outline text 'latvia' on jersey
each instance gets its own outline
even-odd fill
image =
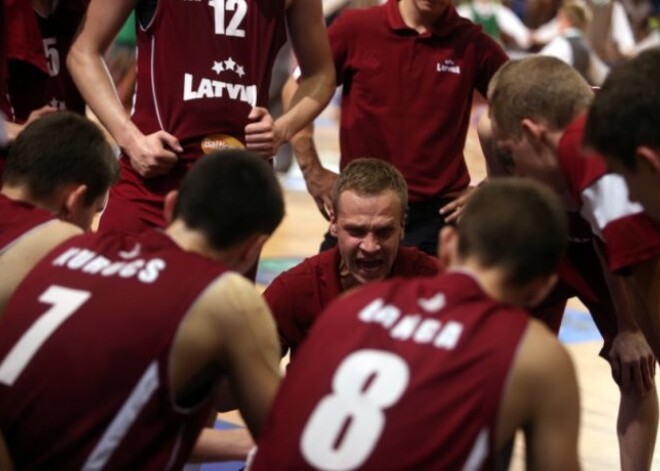
[[[286,38],[284,10],[284,0],[172,0],[159,2],[151,22],[145,29],[138,28],[138,68],[136,97],[133,119],[144,134],[162,129],[174,135],[181,141],[200,139],[211,133],[223,133],[244,141],[244,128],[248,122],[247,117],[253,106],[267,106],[272,66],[276,55]]]

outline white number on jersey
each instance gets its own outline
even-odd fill
[[[332,380],[332,392],[321,399],[311,415],[303,431],[301,439],[301,450],[304,457],[310,464],[319,468],[331,470],[347,470],[356,468],[363,464],[374,449],[385,427],[385,416],[383,410],[395,404],[402,396],[408,384],[410,375],[408,365],[397,355],[384,351],[364,349],[355,352],[344,359],[337,369]]]
[[[59,52],[56,47],[57,42],[56,38],[44,38],[43,41],[46,58],[50,76],[54,77],[58,75],[60,71],[60,56]]]
[[[245,30],[240,28],[241,24],[247,13],[247,4],[246,0],[211,0],[215,11],[215,34],[239,37],[245,37]],[[228,25],[225,27],[225,11],[230,11],[234,12]]]
[[[90,292],[53,285],[46,290],[39,298],[40,302],[53,305],[31,325],[13,347],[0,364],[0,383],[10,386],[14,383],[40,348],[58,327],[88,300],[92,296]]]

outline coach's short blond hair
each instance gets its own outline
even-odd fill
[[[528,118],[544,121],[552,130],[560,130],[565,128],[576,118],[587,110],[593,98],[593,94],[588,84],[577,71],[567,64],[556,58],[547,56],[533,56],[524,59],[512,60],[503,65],[493,77],[489,86],[488,96],[490,116],[502,136],[519,138],[522,134],[521,120]]]

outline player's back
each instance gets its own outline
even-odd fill
[[[169,465],[178,466],[186,459],[209,412],[210,402],[207,387],[184,408],[174,406],[174,393],[170,390],[167,369],[172,342],[184,317],[206,286],[225,270],[221,266],[199,255],[181,250],[169,237],[160,232],[150,231],[136,239],[118,233],[90,234],[73,238],[58,247],[39,263],[19,287],[10,301],[0,324],[0,425],[18,469],[44,468],[65,469],[105,465],[117,469],[164,469]]]
[[[493,467],[495,425],[505,382],[518,345],[528,323],[526,313],[489,300],[470,275],[451,273],[434,278],[408,281],[398,280],[366,286],[353,295],[331,305],[318,319],[288,372],[275,402],[259,445],[254,469],[462,469],[469,463],[478,469],[481,463]]]

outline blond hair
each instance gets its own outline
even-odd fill
[[[561,130],[568,126],[573,120],[586,111],[592,100],[593,94],[587,82],[571,66],[556,58],[548,56],[533,56],[522,59],[509,61],[501,67],[491,80],[488,93],[490,116],[502,137],[520,137],[522,133],[521,121],[530,118],[543,122],[553,130]]]

